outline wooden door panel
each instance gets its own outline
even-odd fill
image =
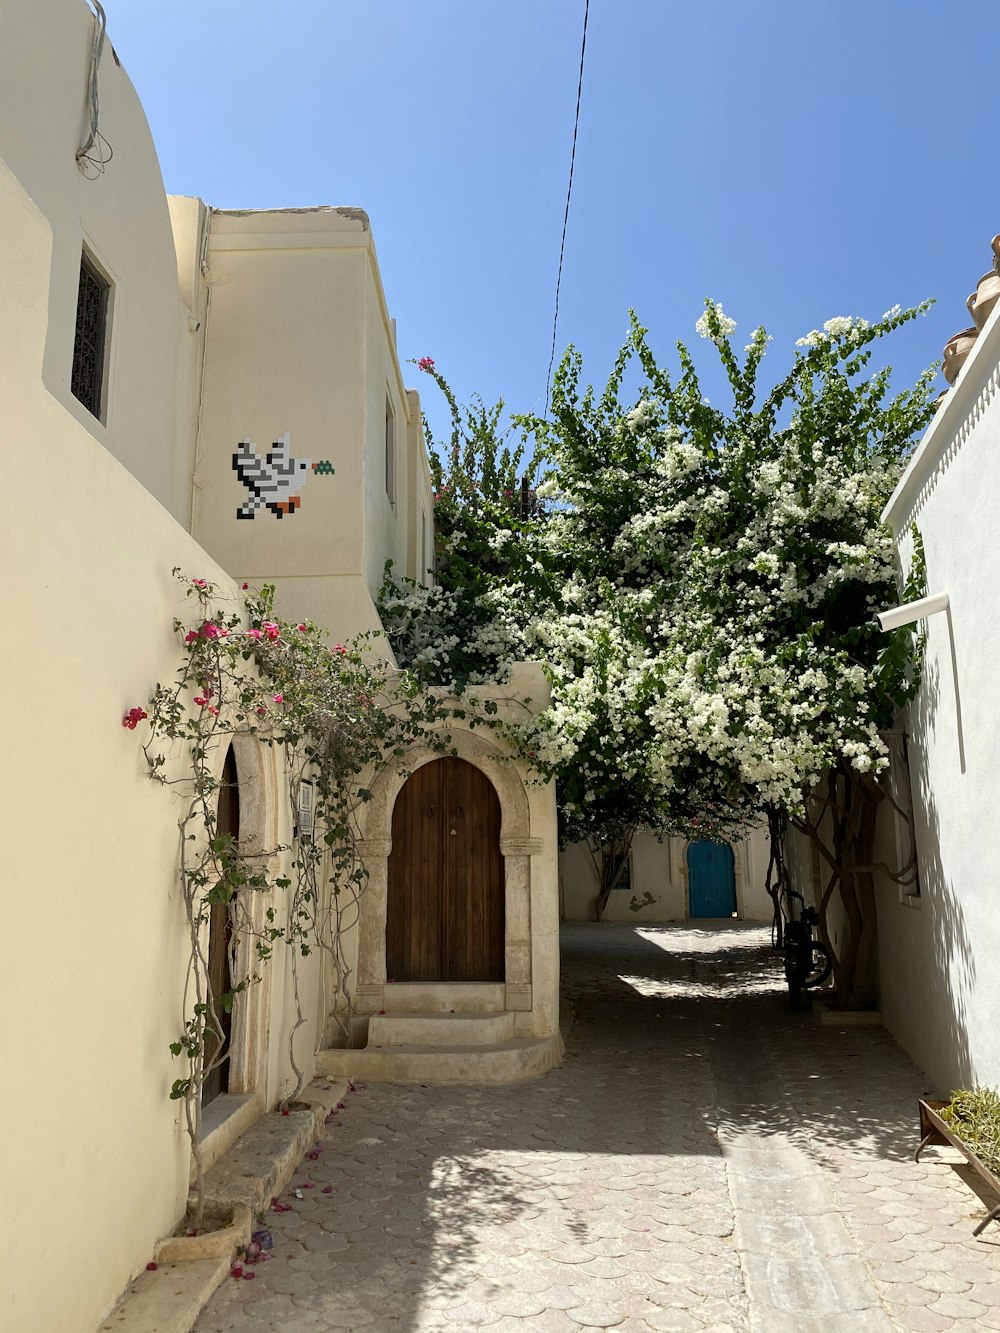
[[[465,761],[450,756],[422,766],[406,781],[397,798],[392,821],[392,851],[389,859],[386,940],[387,976],[396,981],[502,981],[504,977],[504,871],[499,846],[501,812],[498,796],[486,776]]]
[[[422,766],[407,780],[397,798],[392,819],[392,851],[389,859],[386,940],[387,977],[395,981],[436,981],[444,979],[444,887],[441,860],[441,831],[444,797],[443,775],[435,762]]]
[[[446,880],[448,888],[448,956],[449,981],[502,981],[504,977],[503,903],[504,882],[503,865],[499,849],[500,804],[493,786],[482,772],[462,760],[450,759]]]

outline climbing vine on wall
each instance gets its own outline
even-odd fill
[[[358,813],[372,795],[366,784],[385,761],[401,762],[416,743],[444,754],[451,743],[442,725],[454,712],[440,697],[422,691],[413,675],[395,670],[379,654],[372,634],[329,646],[313,622],[288,623],[274,612],[274,588],[248,589],[238,603],[211,582],[173,570],[193,604],[193,616],[173,622],[184,655],[172,682],[156,685],[146,708],[132,707],[121,720],[126,728],[149,727],[143,748],[151,779],[172,788],[179,796],[179,875],[187,930],[187,960],[179,1030],[169,1049],[183,1065],[169,1095],[183,1104],[198,1179],[198,1222],[204,1195],[199,1137],[205,1080],[230,1057],[222,1023],[240,995],[259,982],[276,949],[288,948],[294,1010],[287,1055],[297,1082],[284,1103],[299,1097],[306,1077],[296,1058],[295,1035],[305,1022],[300,986],[301,960],[317,949],[326,953],[334,991],[329,1008],[349,1041],[351,1012],[344,938],[356,921],[367,875],[358,852]],[[218,810],[224,755],[236,736],[250,736],[281,753],[295,828],[291,844],[267,848],[250,845],[220,828]],[[241,968],[224,991],[213,986],[208,959],[210,918],[214,906],[224,906],[231,934],[229,950]],[[297,827],[306,783],[311,797],[312,831]]]

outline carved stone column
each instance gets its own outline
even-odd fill
[[[542,841],[536,838],[510,838],[500,839],[500,850],[505,859],[505,953],[506,1009],[514,1011],[530,1011],[532,1007],[531,964],[531,910],[530,901],[531,879],[531,856],[542,851]]]
[[[357,1011],[361,1013],[377,1013],[382,1007],[383,989],[386,979],[385,941],[387,904],[387,865],[392,846],[391,839],[385,838],[362,839],[358,845],[359,855],[368,872],[368,880],[361,898],[359,921],[358,968],[355,996]]]

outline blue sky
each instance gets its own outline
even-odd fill
[[[970,324],[963,302],[991,261],[989,241],[1000,228],[996,142],[998,111],[995,3],[912,0],[756,0],[591,0],[583,100],[557,342],[581,348],[589,378],[602,383],[634,306],[667,364],[678,336],[697,343],[693,328],[706,296],[721,301],[744,335],[760,322],[775,336],[769,359],[775,376],[785,367],[795,339],[834,315],[877,317],[890,306],[938,298],[931,315],[895,335],[885,352],[903,381],[937,358],[947,337]],[[106,0],[111,38],[145,105],[169,192],[197,194],[218,207],[354,205],[369,212],[402,358],[432,355],[463,399],[476,390],[519,411],[542,408],[579,59],[583,0],[285,0]],[[444,420],[432,385],[409,366],[435,427]],[[698,345],[707,366],[713,349]]]

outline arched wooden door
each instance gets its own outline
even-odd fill
[[[223,1036],[221,1045],[211,1033],[206,1038],[205,1062],[207,1066],[220,1051],[231,1045],[232,1013],[223,1010],[219,997],[232,988],[231,929],[228,906],[223,903],[212,903],[209,930],[208,971]],[[234,753],[231,745],[226,757],[221,784],[218,790],[217,835],[238,838],[240,829],[240,808],[237,772]],[[206,1105],[221,1093],[229,1091],[229,1059],[207,1074],[202,1089],[202,1104]]]
[[[737,911],[733,849],[727,844],[701,840],[689,844],[687,851],[689,894],[689,915],[693,918],[731,917]]]
[[[430,762],[414,772],[398,794],[392,818],[392,850],[389,858],[386,939],[387,978],[397,982],[495,982],[504,980],[504,867],[499,845],[501,818],[499,797],[489,780],[477,767],[451,756]]]

